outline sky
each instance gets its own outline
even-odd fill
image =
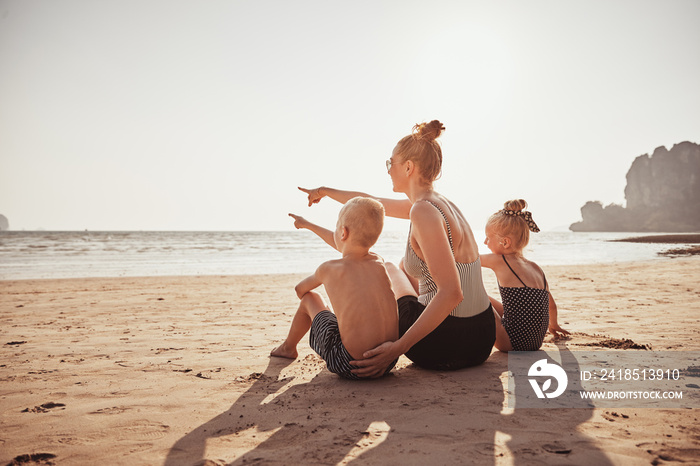
[[[580,209],[588,200],[624,204],[625,175],[635,157],[685,141],[700,143],[700,0],[554,0],[436,1],[242,0],[238,1],[128,0],[0,0],[0,213],[8,218],[11,230],[292,230],[290,211],[332,228],[340,206],[329,199],[310,209],[298,187],[329,186],[395,198],[384,163],[397,143],[417,122],[442,120],[443,174],[434,187],[457,204],[476,230],[510,198],[524,198],[542,230],[563,230],[580,218]],[[387,221],[387,230],[407,230],[407,221]]]

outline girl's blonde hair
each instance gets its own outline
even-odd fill
[[[512,242],[513,248],[518,252],[522,251],[529,243],[529,235],[530,231],[539,232],[539,229],[533,220],[530,212],[523,210],[527,208],[527,202],[521,198],[504,202],[504,208],[490,216],[486,224],[487,227],[491,227],[497,235],[504,237],[509,236]]]
[[[397,143],[395,151],[401,157],[403,161],[411,160],[415,163],[423,180],[428,183],[431,183],[440,177],[442,166],[442,154],[441,147],[437,139],[445,129],[442,123],[437,120],[434,120],[428,123],[422,123],[414,125],[411,134],[403,138]]]

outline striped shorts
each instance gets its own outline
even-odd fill
[[[356,368],[356,366],[351,366],[350,361],[354,359],[349,353],[342,343],[340,335],[336,315],[330,311],[325,310],[318,313],[313,320],[310,333],[310,346],[326,363],[328,370],[344,378],[354,380],[362,379],[350,371]],[[396,361],[386,370],[387,374],[395,365]]]

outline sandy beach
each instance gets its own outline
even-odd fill
[[[298,301],[292,289],[300,275],[261,275],[0,281],[0,464],[46,464],[69,465],[104,464],[147,465],[300,464],[654,464],[700,462],[700,413],[695,409],[512,409],[505,406],[508,355],[495,351],[485,365],[454,372],[434,372],[418,369],[402,356],[393,374],[380,380],[350,382],[331,374],[304,341],[296,362],[267,357],[270,349],[284,338]],[[657,350],[700,351],[700,258],[687,257],[607,265],[545,267],[551,289],[560,309],[560,324],[574,334],[559,344],[546,339],[545,350],[604,350],[626,340]],[[485,275],[488,292],[497,295],[494,276]]]

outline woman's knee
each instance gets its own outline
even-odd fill
[[[397,299],[406,296],[415,296],[417,295],[415,287],[406,274],[400,267],[388,261],[385,265],[390,278],[395,295]]]
[[[402,271],[401,270],[395,263],[386,261],[388,262],[385,262],[385,266],[388,272],[390,273],[394,272],[395,273],[398,269],[398,271]]]

